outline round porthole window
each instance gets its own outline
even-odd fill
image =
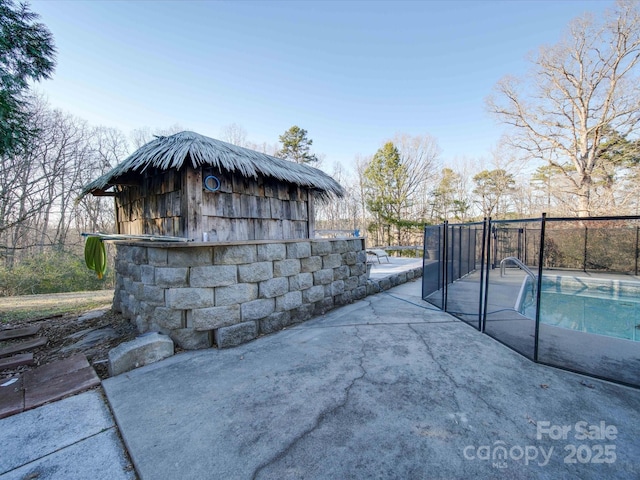
[[[209,191],[211,192],[215,192],[219,190],[221,185],[220,181],[216,176],[210,175],[204,179],[204,188]]]

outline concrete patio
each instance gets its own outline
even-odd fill
[[[638,478],[640,474],[640,391],[535,364],[421,300],[419,279],[365,299],[315,319],[233,349],[188,352],[102,382],[121,434],[139,475],[142,479],[353,478],[581,478]]]
[[[387,257],[389,258],[381,261],[383,262],[373,262],[371,265],[370,279],[377,280],[396,274],[417,268],[422,267],[423,263],[422,258]]]

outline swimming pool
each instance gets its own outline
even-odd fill
[[[573,330],[635,341],[640,341],[640,282],[626,280],[565,276],[543,275],[540,302],[540,321],[545,324]],[[531,277],[525,278],[515,307],[520,313],[535,320],[535,303]]]

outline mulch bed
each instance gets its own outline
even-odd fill
[[[105,313],[95,318],[82,319],[80,315],[67,315],[6,324],[2,324],[0,333],[7,330],[28,327],[40,327],[34,337],[18,338],[0,341],[0,348],[18,349],[18,353],[23,353],[17,345],[26,341],[46,337],[47,342],[43,345],[27,350],[34,355],[32,364],[17,366],[0,370],[0,380],[11,378],[55,361],[71,357],[76,354],[81,353],[85,355],[89,363],[101,379],[108,378],[108,352],[121,343],[135,338],[137,334],[136,328],[120,314],[112,312],[105,305]],[[94,345],[80,349],[64,349],[77,342],[79,337],[72,335],[107,327],[111,327],[115,331],[115,335],[98,342]]]

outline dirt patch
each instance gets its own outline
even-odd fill
[[[120,314],[111,311],[112,291],[100,291],[98,292],[81,292],[70,294],[36,295],[0,298],[0,329],[23,327],[27,325],[36,325],[41,326],[37,336],[49,338],[47,344],[32,350],[35,364],[16,367],[0,371],[0,378],[4,378],[83,352],[102,380],[108,377],[107,355],[110,350],[125,341],[131,340],[137,336],[137,329]],[[88,336],[95,336],[98,340],[76,347],[72,346]],[[0,346],[7,346],[22,340],[0,341]],[[104,335],[102,339],[99,331],[108,331],[110,335]]]

